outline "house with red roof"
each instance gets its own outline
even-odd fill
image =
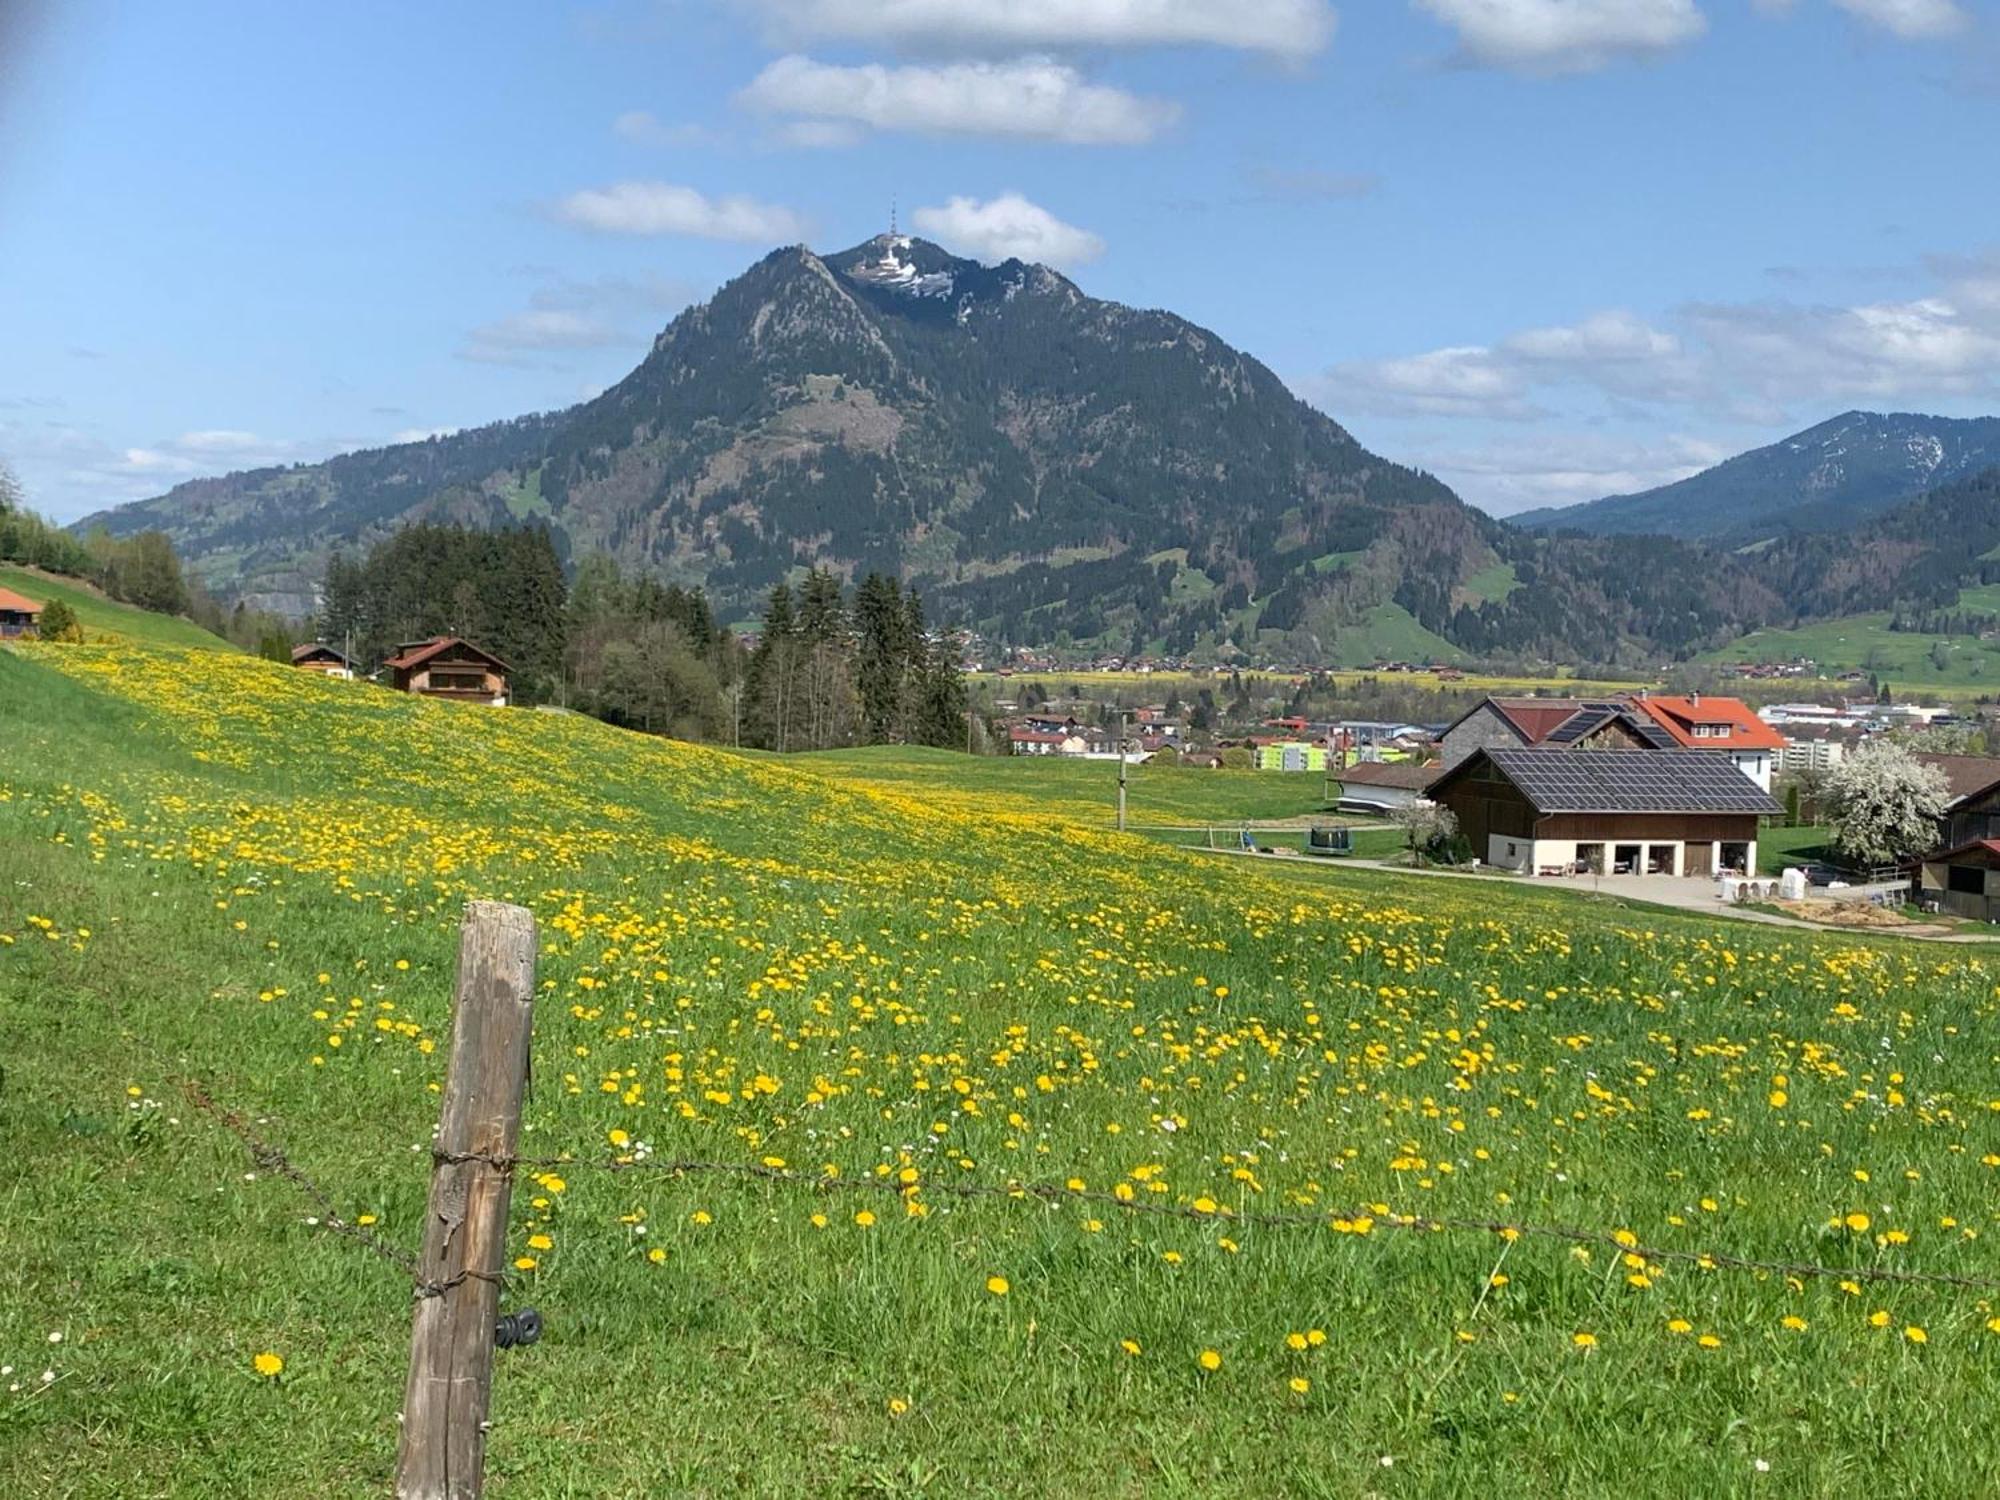
[[[508,704],[510,668],[498,658],[462,638],[448,636],[404,644],[382,665],[392,673],[395,690],[426,696],[501,706]]]
[[[1765,791],[1770,789],[1773,769],[1779,752],[1789,743],[1784,735],[1761,719],[1739,699],[1694,693],[1686,696],[1640,694],[1628,702],[1661,729],[1681,748],[1727,754],[1732,764]]]
[[[41,603],[0,586],[0,638],[34,637],[39,634],[39,620],[44,607]]]

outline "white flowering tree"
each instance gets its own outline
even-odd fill
[[[1848,858],[1869,865],[1893,863],[1933,847],[1938,836],[1938,823],[1949,795],[1942,771],[1918,762],[1907,749],[1885,740],[1874,740],[1858,749],[1829,774],[1823,800],[1835,847]]]
[[[1420,864],[1427,852],[1435,856],[1448,849],[1458,832],[1456,815],[1448,808],[1426,799],[1419,798],[1390,812],[1391,820],[1404,832],[1413,863]]]

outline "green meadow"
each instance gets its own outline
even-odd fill
[[[326,1213],[190,1102],[198,1082],[324,1187],[337,1215],[409,1250],[420,1240],[459,916],[468,897],[520,901],[540,923],[534,1074],[523,1149],[568,1162],[523,1172],[514,1197],[505,1306],[542,1310],[544,1342],[498,1356],[487,1471],[494,1496],[991,1495],[1983,1494],[2000,1489],[2000,1459],[1979,1435],[2000,1392],[1998,975],[1983,953],[1707,922],[1527,889],[1205,856],[1105,830],[1098,787],[1057,788],[1053,818],[1005,767],[920,756],[747,757],[624,733],[579,717],[428,703],[218,652],[121,645],[0,650],[0,1065],[0,1494],[127,1497],[386,1494],[408,1343],[409,1277],[325,1225]],[[1212,798],[1296,795],[1281,779],[1195,774],[1137,782],[1150,816],[1222,816]],[[660,1171],[671,1160],[771,1172]]]

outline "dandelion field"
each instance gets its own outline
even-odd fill
[[[1206,859],[1056,821],[1016,804],[632,736],[575,717],[424,703],[235,656],[125,646],[0,650],[0,1484],[4,1495],[379,1494],[392,1470],[410,1310],[407,1278],[314,1220],[315,1206],[188,1103],[195,1077],[329,1190],[343,1216],[409,1248],[420,1235],[459,910],[474,895],[532,906],[543,944],[525,1153],[582,1158],[518,1182],[507,1306],[542,1309],[545,1341],[498,1357],[488,1479],[495,1496],[825,1494],[1435,1495],[1535,1484],[1560,1494],[1993,1493],[2000,1461],[1977,1433],[2000,1392],[2000,1291],[1874,1274],[2000,1279],[2000,970],[1986,953],[1680,918],[1495,887]],[[605,1159],[759,1165],[781,1179],[592,1168]],[[1825,1277],[1738,1268],[1702,1254],[1846,1269]]]

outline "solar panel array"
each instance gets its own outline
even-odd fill
[[[1614,719],[1622,720],[1627,728],[1650,745],[1662,750],[1677,748],[1677,742],[1654,722],[1631,711],[1622,703],[1592,702],[1585,705],[1546,737],[1543,743],[1553,745],[1567,745],[1586,737]]]
[[[1713,813],[1769,814],[1780,810],[1772,798],[1732,764],[1726,755],[1692,750],[1612,750],[1554,753],[1545,749],[1499,749],[1486,752],[1492,763],[1508,777],[1540,812]]]

